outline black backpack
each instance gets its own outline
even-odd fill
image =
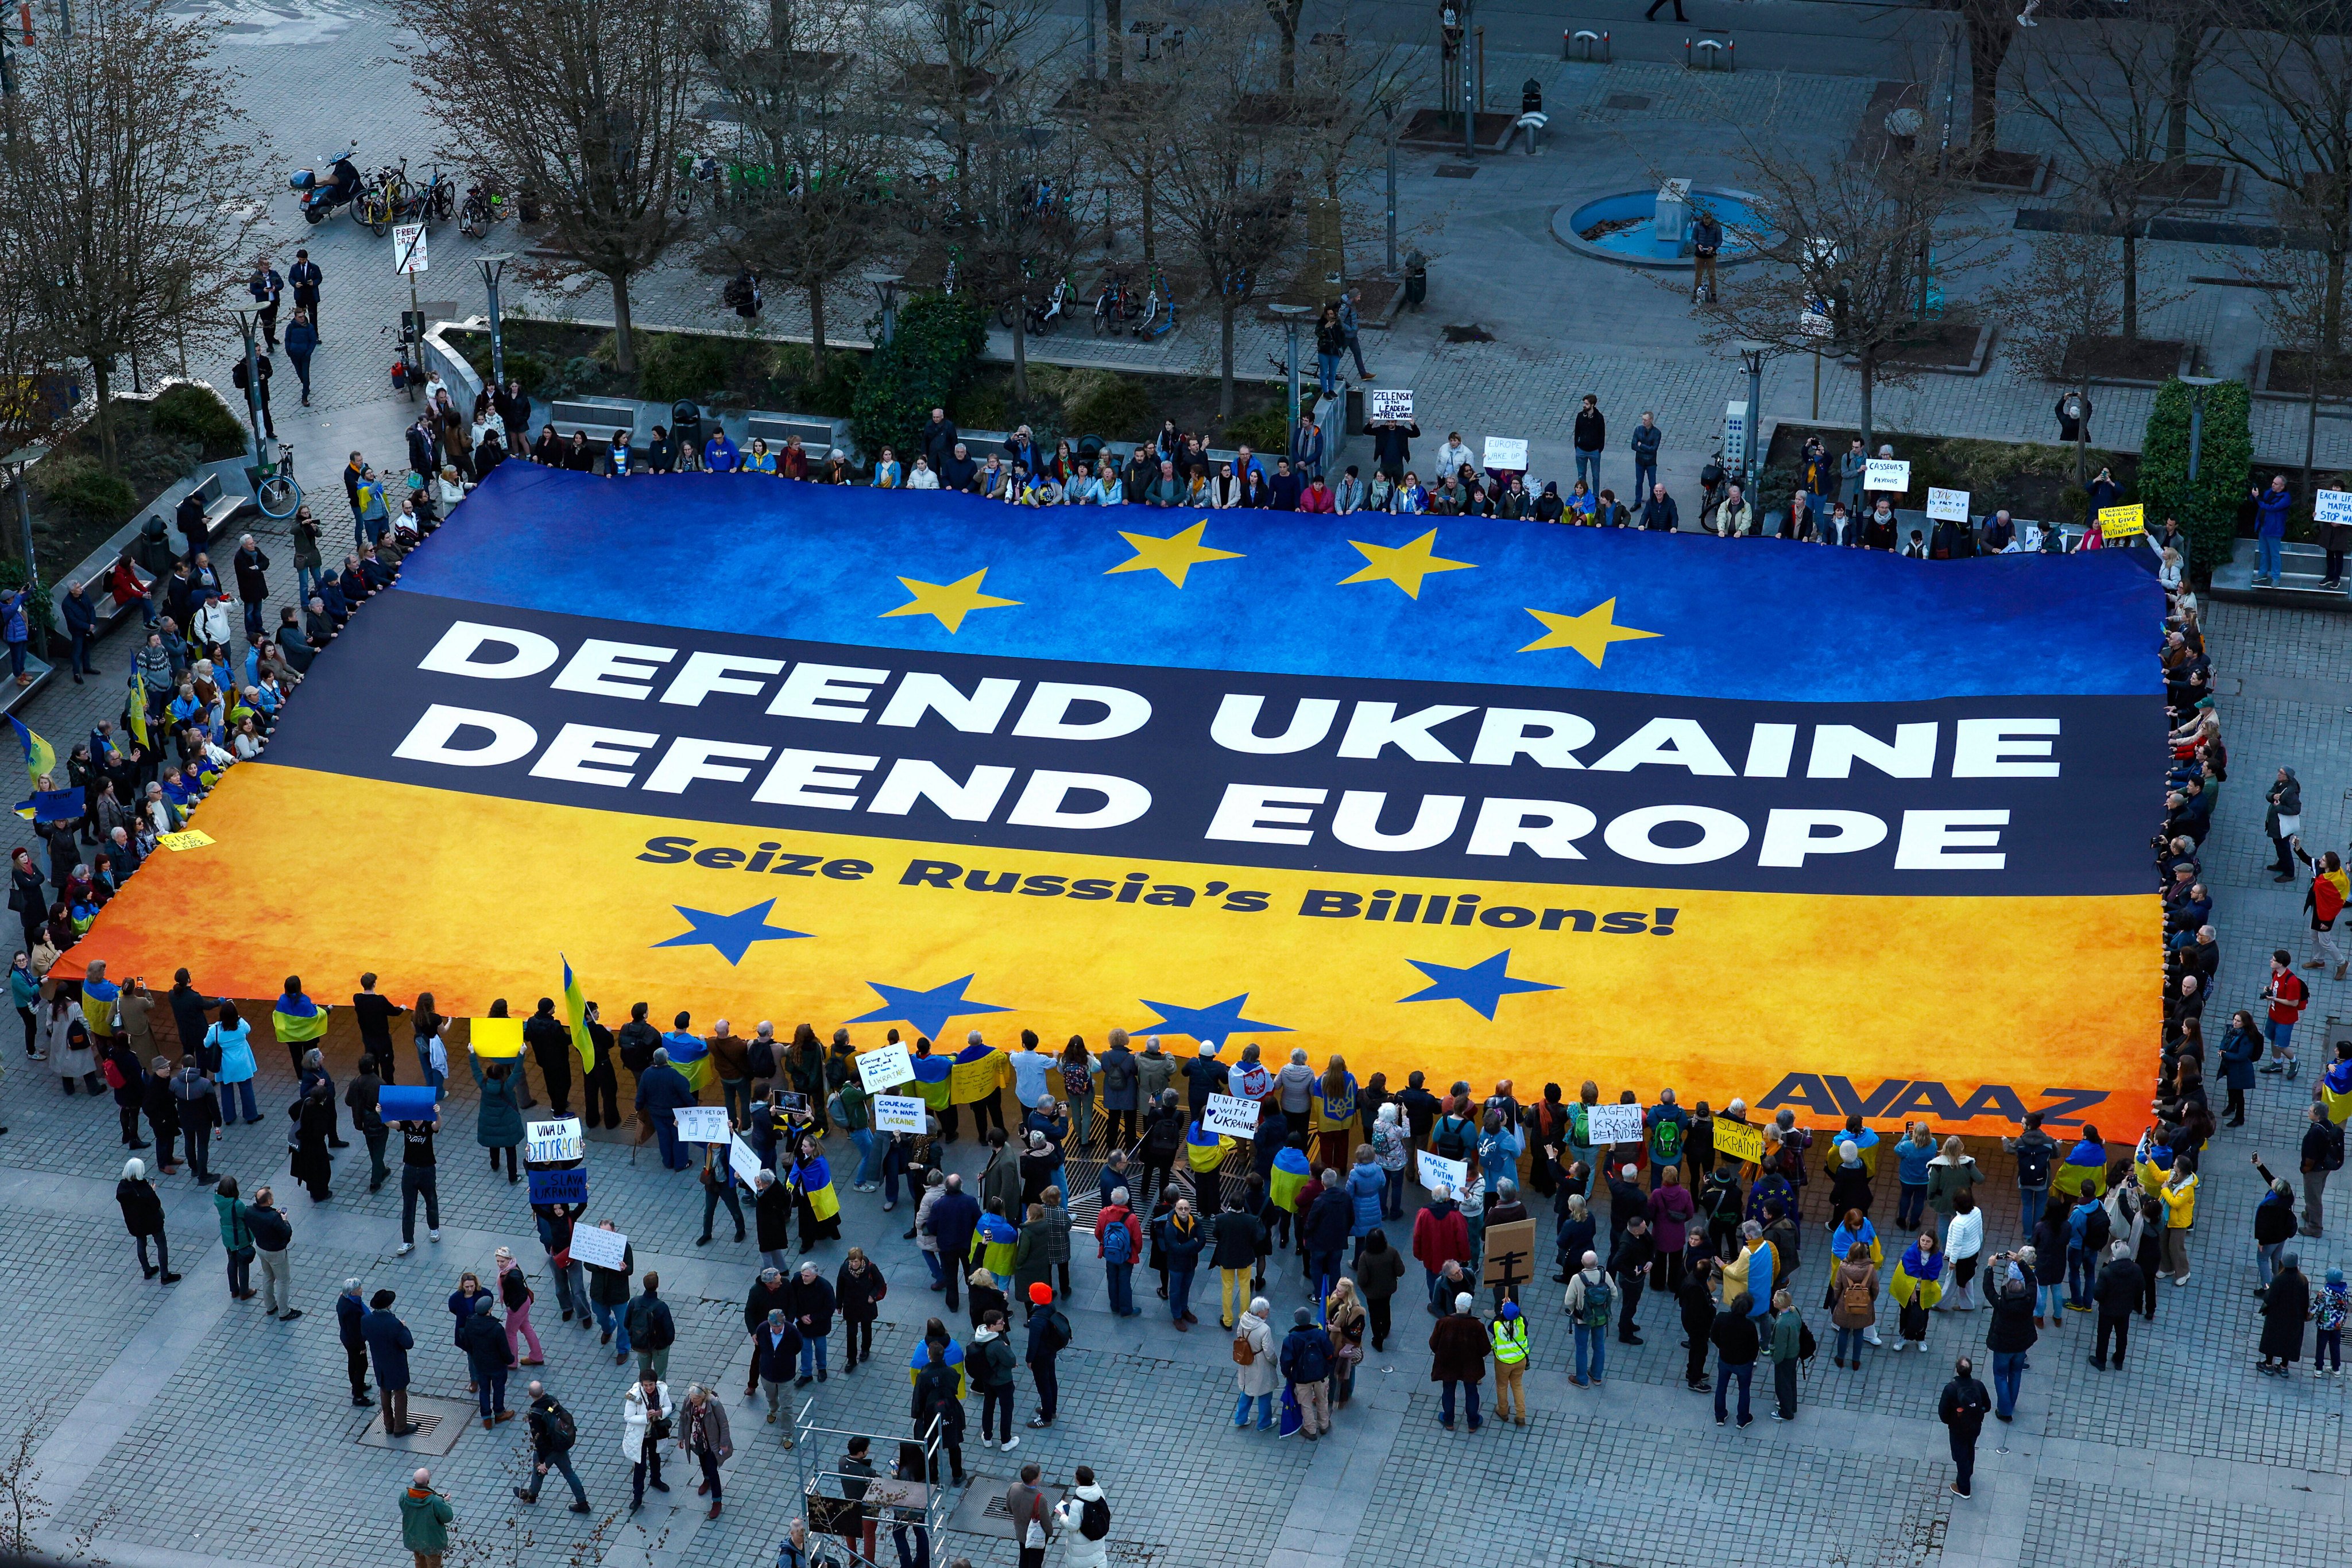
[[[2112,1222],[2103,1204],[2085,1218],[2083,1249],[2086,1257],[2093,1257],[2108,1243],[2112,1237]]]
[[[559,1452],[567,1451],[573,1447],[577,1437],[576,1422],[568,1409],[551,1397],[544,1416],[552,1450]]]
[[[2020,1143],[2016,1151],[2017,1178],[2021,1187],[2034,1188],[2045,1187],[2051,1179],[2051,1154],[2049,1146],[2038,1142]]]
[[[1814,1359],[1817,1354],[1817,1341],[1809,1322],[1801,1318],[1801,1333],[1799,1349],[1800,1363],[1809,1363]]]
[[[755,1035],[747,1052],[750,1075],[754,1079],[772,1079],[778,1072],[772,1040]]]
[[[1465,1129],[1466,1124],[1461,1118],[1446,1117],[1437,1127],[1432,1151],[1447,1159],[1460,1161],[1466,1158],[1470,1147]]]
[[[2323,1162],[2325,1169],[2331,1171],[2342,1168],[2345,1162],[2346,1138],[2344,1126],[2330,1121],[2324,1124],[2326,1149]]]
[[[1084,1500],[1077,1526],[1080,1535],[1090,1541],[1101,1541],[1108,1535],[1111,1516],[1107,1500],[1101,1498]]]

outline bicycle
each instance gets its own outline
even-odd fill
[[[942,295],[952,297],[955,293],[959,277],[961,248],[950,246],[948,251],[941,288]]]
[[[487,174],[469,188],[457,217],[461,232],[469,237],[481,237],[489,227],[506,215],[506,199]]]
[[[264,461],[257,465],[263,476],[255,492],[257,503],[265,517],[276,521],[292,517],[301,504],[301,491],[293,476],[293,447],[289,444],[279,443],[277,462]]]
[[[455,183],[445,177],[436,164],[429,178],[423,186],[409,186],[408,206],[412,222],[446,223],[453,216],[455,208]]]
[[[1169,292],[1162,272],[1154,267],[1140,320],[1132,329],[1134,337],[1146,340],[1154,340],[1174,329],[1177,324],[1177,305]]]
[[[354,209],[358,221],[366,224],[377,237],[385,236],[394,222],[405,220],[412,200],[411,190],[406,172],[406,162],[404,157],[397,168],[387,165],[378,170],[373,183]]]
[[[1098,334],[1118,331],[1123,322],[1131,320],[1139,314],[1140,307],[1129,282],[1129,274],[1123,271],[1111,273],[1100,286],[1094,306],[1092,319],[1094,330]]]

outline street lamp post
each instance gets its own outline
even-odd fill
[[[1286,330],[1287,409],[1288,420],[1287,428],[1295,431],[1301,415],[1299,343],[1299,320],[1313,309],[1312,306],[1288,303],[1274,303],[1267,306],[1268,311],[1282,319]]]
[[[1398,104],[1392,99],[1383,99],[1380,105],[1386,127],[1386,274],[1393,280],[1398,271],[1397,234],[1398,146],[1395,124]]]
[[[897,323],[897,307],[898,292],[905,280],[902,274],[875,272],[863,275],[865,279],[876,291],[880,305],[881,344],[886,345],[894,340]]]
[[[2184,376],[2178,378],[2191,390],[2192,402],[2187,480],[2193,485],[2199,476],[2201,443],[2203,407],[2208,390],[2221,383],[2221,377]]]
[[[1748,382],[1746,450],[1743,455],[1742,472],[1743,489],[1751,504],[1755,504],[1756,476],[1761,465],[1759,450],[1760,433],[1760,386],[1764,362],[1770,350],[1768,345],[1750,340],[1741,340],[1735,345],[1748,376]],[[1760,506],[1756,516],[1761,518]]]
[[[2078,390],[2067,392],[2063,405],[2067,418],[2075,430],[2076,480],[2078,486],[2085,485],[2086,479],[2086,422],[2090,411],[2087,402]]]
[[[508,253],[495,253],[478,256],[477,261],[486,285],[490,338],[492,391],[494,394],[505,385],[501,304],[499,287],[504,267],[511,258]]]
[[[259,398],[260,381],[255,335],[256,311],[239,308],[236,312],[243,339],[247,378],[247,397],[249,421],[257,464],[267,461]]]

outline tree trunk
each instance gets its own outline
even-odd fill
[[[1265,8],[1277,27],[1281,41],[1279,84],[1282,90],[1286,93],[1296,89],[1297,33],[1304,0],[1265,0]]]
[[[628,288],[628,278],[625,273],[608,274],[614,300],[616,360],[615,368],[624,372],[634,371],[636,367]]]
[[[1024,404],[1030,401],[1032,395],[1026,373],[1026,298],[1024,293],[1016,298],[1012,325],[1013,350],[1012,392],[1017,402]]]
[[[2340,222],[2332,235],[2327,256],[2319,342],[2322,359],[2331,357],[2340,350],[2343,323],[2343,304],[2346,283],[2346,236]]]
[[[811,315],[812,344],[812,365],[814,377],[821,380],[824,372],[827,351],[825,332],[824,295],[824,280],[821,275],[812,278],[807,287]]]
[[[1220,423],[1232,420],[1234,409],[1234,334],[1235,298],[1230,292],[1220,290],[1221,340],[1221,376],[1219,417]]]
[[[1865,350],[1857,359],[1859,394],[1858,433],[1863,444],[1865,458],[1874,451],[1874,404],[1876,354],[1874,350]],[[1751,429],[1756,423],[1751,413]]]
[[[1148,175],[1140,183],[1141,210],[1140,214],[1144,267],[1146,274],[1145,286],[1149,287],[1149,275],[1156,260],[1154,193],[1156,182]]]
[[[2189,116],[2196,62],[2201,42],[2202,26],[2182,24],[2175,26],[2169,68],[2169,87],[2167,111],[2167,162],[2177,163],[2187,159]]]
[[[2137,239],[2135,222],[2126,222],[2122,237],[2122,296],[2121,339],[2127,343],[2137,339],[2138,301],[2137,273]],[[2084,351],[2088,354],[2089,345],[2086,340]]]
[[[1349,284],[1345,255],[1346,223],[1339,192],[1338,166],[1331,164],[1325,168],[1325,197],[1331,218],[1330,245],[1331,270],[1338,274],[1339,291],[1344,294]]]
[[[1124,80],[1124,52],[1122,36],[1122,0],[1104,0],[1106,25],[1108,78],[1114,81]]]
[[[2306,442],[2302,471],[2303,494],[2307,497],[2313,496],[2314,470],[2315,455],[2315,426],[2326,356],[2315,353],[2313,357],[2311,391],[2306,412]]]
[[[1971,167],[1997,148],[1999,138],[1997,95],[2000,71],[2015,36],[2015,22],[2005,0],[1973,0],[1967,12],[1970,79],[1970,124],[1969,158]]]
[[[112,399],[110,375],[103,356],[93,356],[90,361],[94,388],[96,423],[100,438],[101,460],[109,469],[116,467],[118,461],[116,437],[111,407]]]

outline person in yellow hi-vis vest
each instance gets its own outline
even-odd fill
[[[1508,1418],[1520,1427],[1527,1425],[1527,1408],[1523,1383],[1529,1345],[1527,1325],[1517,1302],[1506,1301],[1490,1329],[1496,1377],[1495,1408],[1496,1419]]]
[[[2177,1162],[2172,1175],[2158,1193],[2166,1208],[2166,1228],[2164,1238],[2164,1265],[2171,1271],[2175,1286],[2186,1285],[2190,1273],[2187,1245],[2193,1221],[2200,1177],[2185,1162]]]

